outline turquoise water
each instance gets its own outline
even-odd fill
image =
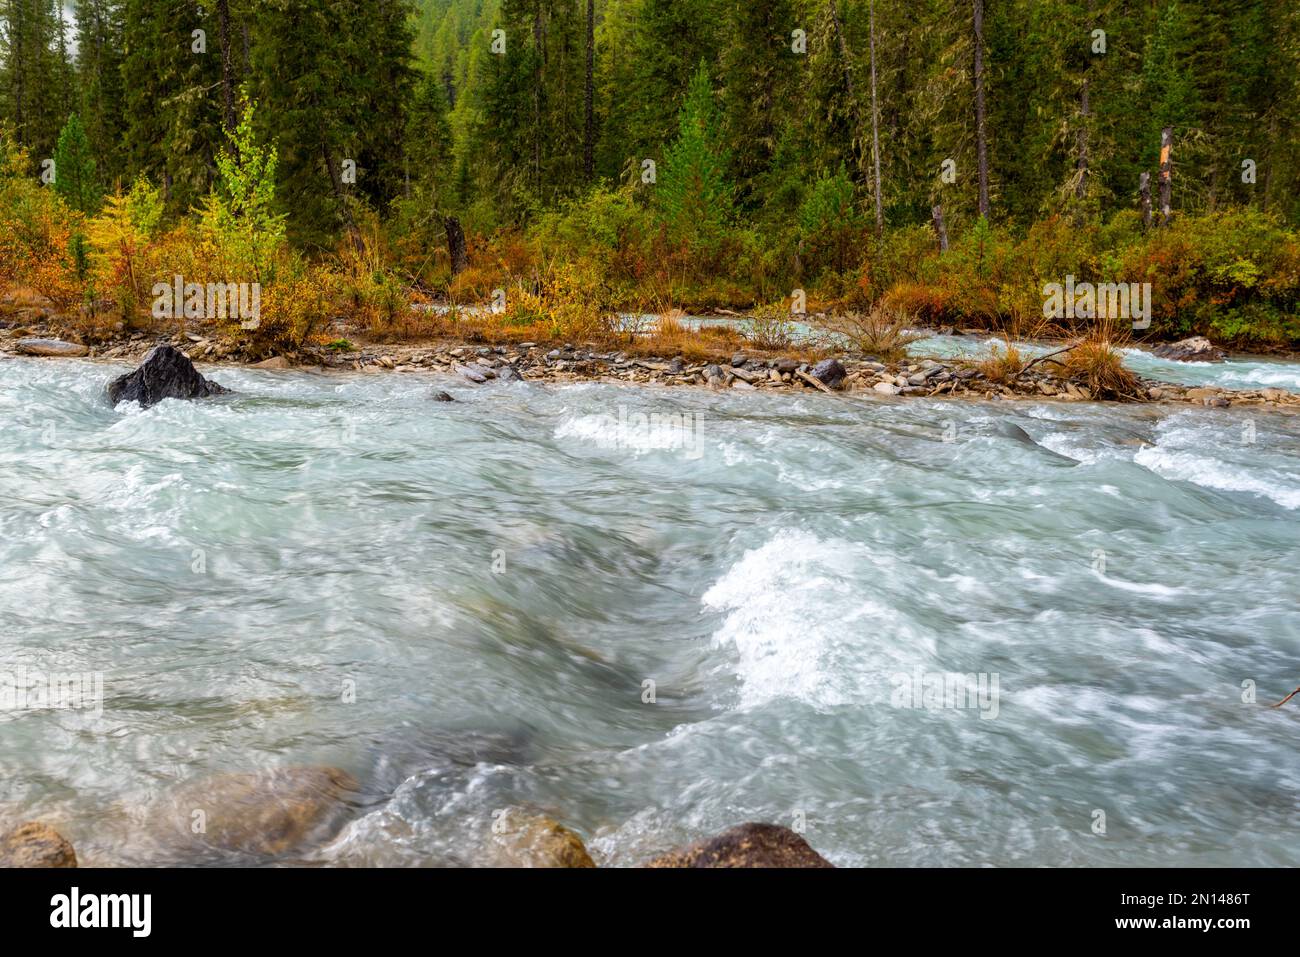
[[[1184,362],[1162,359],[1142,348],[1130,347],[1121,350],[1126,366],[1146,377],[1189,386],[1209,386],[1237,390],[1276,388],[1300,393],[1300,363],[1261,357],[1234,357],[1218,363],[1200,362]],[[910,352],[919,356],[980,358],[1005,348],[1002,338],[982,336],[942,336],[924,339],[910,346]],[[1019,347],[1024,354],[1040,355],[1060,347],[1021,343]]]
[[[1264,708],[1300,683],[1300,444],[1295,417],[1260,411],[852,398],[599,385],[467,384],[435,375],[329,375],[205,369],[239,394],[212,401],[110,409],[102,386],[123,368],[85,362],[0,361],[0,670],[101,675],[102,711],[30,707],[0,711],[0,818],[55,820],[87,861],[170,864],[194,859],[141,831],[137,810],[214,773],[303,764],[340,765],[362,781],[363,794],[334,834],[293,861],[392,864],[471,863],[497,809],[532,806],[579,830],[600,863],[620,866],[748,819],[795,825],[837,865],[1300,865],[1300,707]],[[950,674],[973,675],[989,695],[910,698],[912,685]],[[1268,374],[1299,375],[1297,367],[1267,363]],[[435,388],[455,394],[454,404],[431,402]]]

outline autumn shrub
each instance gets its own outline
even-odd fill
[[[879,303],[868,310],[833,312],[824,317],[819,324],[823,331],[848,344],[851,349],[887,360],[896,360],[905,356],[907,346],[926,337],[926,333],[914,331],[914,321],[910,315],[902,310]]]
[[[506,293],[505,309],[500,318],[502,324],[520,329],[538,328],[547,339],[575,340],[608,335],[615,325],[604,305],[604,291],[599,277],[575,262],[552,262],[543,267],[537,280],[531,283],[518,283]]]
[[[791,345],[794,337],[794,327],[793,318],[788,308],[783,304],[768,304],[755,309],[751,314],[746,337],[759,349],[770,351],[778,351],[786,349]]]
[[[87,224],[87,235],[90,241],[95,285],[100,294],[112,300],[123,315],[128,326],[138,323],[151,299],[150,292],[156,281],[171,282],[171,275],[163,276],[163,270],[155,270],[152,263],[152,245],[159,230],[164,208],[161,192],[139,177],[127,192],[120,188],[106,199],[100,213]]]
[[[990,356],[978,363],[978,369],[989,381],[998,384],[1007,384],[1017,378],[1027,365],[1027,361],[1013,341],[1006,339],[1000,349],[996,346],[992,347]]]
[[[7,285],[24,285],[51,299],[59,307],[66,308],[80,300],[80,286],[75,271],[73,237],[82,231],[83,217],[63,203],[54,190],[43,186],[29,172],[29,156],[4,129],[0,127],[0,279]]]

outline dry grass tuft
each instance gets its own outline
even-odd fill
[[[788,311],[780,304],[761,306],[753,311],[746,338],[757,348],[766,351],[782,351],[790,348],[793,342],[793,325]]]
[[[831,314],[822,320],[821,326],[826,331],[847,340],[850,347],[860,352],[876,356],[884,361],[893,361],[906,357],[906,346],[927,337],[927,333],[912,331],[913,322],[910,313],[878,302],[869,311],[850,311]]]

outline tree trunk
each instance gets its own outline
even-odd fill
[[[1078,144],[1076,196],[1079,200],[1085,199],[1089,172],[1088,140],[1090,116],[1089,85],[1093,54],[1090,47],[1088,64],[1085,68],[1080,91],[1080,123],[1077,135]],[[1088,25],[1090,38],[1095,24],[1095,11],[1094,0],[1088,0]]]
[[[1162,131],[1160,161],[1160,201],[1161,225],[1166,226],[1170,225],[1172,218],[1171,206],[1172,186],[1172,127],[1165,127]]]
[[[231,37],[230,32],[229,0],[216,0],[221,56],[221,79],[223,95],[223,124],[227,135],[232,141],[238,124],[235,106]]]
[[[1140,206],[1144,228],[1150,229],[1152,218],[1152,207],[1150,181],[1150,172],[1141,172],[1139,181]]]
[[[869,9],[871,88],[874,181],[874,190],[876,225],[876,236],[881,236],[883,229],[883,215],[879,131],[879,114],[877,94],[877,83],[874,10],[874,0],[870,0]]]
[[[452,216],[447,216],[444,221],[448,250],[451,266],[451,273],[453,278],[462,272],[468,266],[466,241],[463,229],[458,217]]]
[[[939,243],[940,253],[948,251],[948,238],[944,222],[942,209],[942,205],[935,205],[932,209],[932,216],[933,226]]]
[[[358,253],[364,252],[364,243],[354,219],[344,191],[338,166],[327,145],[322,145],[322,151],[330,181],[332,191],[341,217],[348,231],[349,236]]]
[[[9,57],[11,61],[11,73],[14,85],[15,135],[19,145],[30,146],[25,123],[25,92],[24,83],[26,71],[23,55],[26,47],[25,10],[21,4],[10,9],[9,37]]]
[[[984,0],[973,0],[974,46],[974,80],[977,158],[979,189],[978,206],[981,217],[987,218],[989,214],[989,174],[986,129],[985,93],[984,84],[984,40],[983,35],[984,13]]]
[[[533,146],[534,188],[541,189],[541,112],[544,41],[542,14],[542,5],[540,0],[534,0],[534,21],[533,26],[535,63],[533,97]]]
[[[1085,198],[1086,194],[1088,174],[1088,130],[1087,125],[1089,118],[1089,81],[1086,76],[1082,82],[1080,96],[1080,111],[1081,121],[1077,137],[1078,147],[1076,197],[1081,200]]]
[[[594,110],[594,31],[595,9],[594,0],[587,0],[586,17],[586,68],[584,98],[585,121],[584,132],[584,173],[587,183],[594,181],[594,159],[595,137]]]

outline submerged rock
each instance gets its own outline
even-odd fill
[[[646,863],[645,867],[662,868],[831,868],[835,866],[819,855],[798,833],[782,826],[760,823],[746,823],[730,829],[719,835],[660,856]]]
[[[1159,345],[1152,350],[1155,356],[1176,361],[1193,361],[1216,362],[1223,361],[1227,354],[1213,345],[1205,336],[1195,336],[1177,342]]]
[[[160,345],[149,353],[139,368],[112,381],[107,389],[110,402],[115,405],[124,401],[135,401],[147,408],[167,398],[187,399],[204,398],[228,393],[229,390],[203,377],[184,354],[170,345]]]
[[[43,823],[28,822],[0,836],[0,868],[77,868],[77,860],[73,846],[57,832]]]
[[[24,355],[42,357],[83,357],[87,355],[89,350],[86,346],[55,339],[25,338],[18,341],[16,348],[17,352]]]
[[[360,785],[350,774],[338,768],[306,766],[282,768],[259,772],[225,774],[184,785],[169,797],[162,811],[170,827],[220,850],[266,856],[278,856],[330,835],[349,813],[349,798],[357,794]]]
[[[444,391],[438,391],[433,394],[433,400],[439,402],[454,402],[455,400],[451,395]]]
[[[844,380],[847,374],[843,365],[837,359],[829,358],[817,363],[810,372],[812,376],[831,388],[838,388]]]

